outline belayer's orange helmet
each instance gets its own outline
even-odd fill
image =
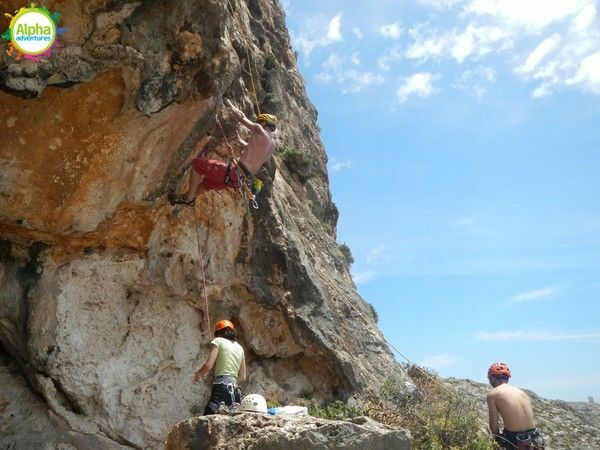
[[[232,330],[234,330],[235,329],[233,324],[231,321],[227,320],[220,320],[215,326],[215,332],[221,330],[225,328],[229,328]]]
[[[511,373],[509,367],[504,363],[499,362],[501,363],[496,363],[492,364],[488,370],[488,378],[493,376],[496,377],[504,377],[509,378],[511,377]]]

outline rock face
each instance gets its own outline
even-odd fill
[[[0,448],[5,449],[92,449],[101,448],[111,450],[121,450],[130,448],[116,443],[99,433],[89,434],[71,431],[67,422],[48,408],[46,403],[39,398],[33,393],[17,367],[13,367],[5,358],[0,358],[0,418]]]
[[[572,449],[593,450],[600,448],[600,427],[597,419],[600,415],[600,405],[594,404],[584,404],[578,403],[576,407],[564,401],[550,400],[541,397],[530,391],[526,391],[532,401],[536,424],[545,440],[547,450],[558,449],[568,450]],[[479,409],[482,424],[487,427],[487,417],[486,396],[489,386],[468,380],[449,379],[448,382],[453,385],[461,392],[468,396],[479,400],[475,404]],[[585,409],[581,405],[586,405]]]
[[[221,415],[206,417],[197,417],[180,423],[169,433],[165,445],[165,450],[204,450],[249,449],[290,450],[294,449],[313,450],[329,449],[350,450],[410,450],[410,434],[404,430],[387,427],[364,417],[360,417],[345,421],[333,421],[313,418],[308,416],[286,417],[269,417],[263,414],[243,413],[231,416]]]
[[[75,0],[66,2],[47,2],[48,9],[59,8],[66,31],[61,48],[44,62],[12,61],[0,44],[0,273],[0,354],[18,367],[36,397],[28,395],[48,427],[88,436],[105,436],[113,446],[158,448],[172,425],[202,409],[210,386],[208,380],[194,385],[192,375],[206,358],[210,332],[207,323],[230,317],[239,329],[251,376],[243,392],[257,392],[284,404],[303,394],[319,399],[348,398],[380,384],[388,377],[405,378],[377,329],[370,307],[358,295],[334,236],[338,213],[329,193],[325,153],[319,137],[314,107],[308,101],[289,41],[282,10],[276,0],[175,0],[171,1]],[[222,104],[223,97],[231,99],[251,117],[259,110],[279,115],[278,146],[306,156],[298,164],[289,164],[279,154],[258,174],[266,183],[258,198],[259,210],[249,210],[235,191],[208,192],[197,199],[196,208],[173,209],[165,199],[170,189],[185,190],[188,160],[199,138],[212,135],[206,149],[210,157],[226,159],[239,126]],[[8,0],[8,12],[23,2]],[[14,433],[12,444],[26,438]],[[0,404],[11,399],[3,392]]]

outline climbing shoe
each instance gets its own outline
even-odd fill
[[[189,200],[183,195],[177,196],[174,192],[170,192],[172,193],[169,193],[168,198],[171,204],[174,205],[194,206],[195,202],[195,199]]]

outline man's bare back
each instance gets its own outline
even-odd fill
[[[487,398],[490,415],[490,426],[493,434],[498,434],[498,424],[497,415],[499,414],[503,421],[505,430],[515,432],[529,430],[535,428],[531,403],[529,397],[523,391],[519,389],[504,383],[492,389],[488,394]],[[495,418],[493,412],[496,411]]]
[[[252,124],[255,125],[251,130],[252,134],[246,146],[241,155],[240,160],[247,170],[253,175],[257,172],[268,159],[272,156],[275,149],[275,142],[272,135],[261,126],[257,124]]]
[[[248,120],[241,110],[236,107],[227,99],[226,103],[231,109],[241,123],[252,133],[247,143],[240,139],[240,141],[245,147],[240,158],[241,162],[248,171],[253,175],[257,173],[265,162],[273,155],[275,148],[275,141],[272,133],[274,129],[270,130],[265,121],[260,119],[265,116],[276,120],[274,116],[262,114],[257,119],[258,123]]]

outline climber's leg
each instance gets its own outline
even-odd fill
[[[205,176],[204,174],[199,173],[194,165],[191,171],[190,175],[188,191],[186,197],[187,202],[193,201],[197,195],[201,193],[204,189],[202,185],[202,182]]]
[[[197,157],[193,162],[193,167],[190,175],[189,188],[186,194],[180,196],[170,195],[169,198],[172,204],[179,204],[192,205],[196,196],[206,190],[214,190],[225,189],[229,187],[233,187],[237,188],[239,184],[235,170],[230,170],[230,180],[228,185],[225,181],[228,164],[222,161],[212,160],[202,157]]]

